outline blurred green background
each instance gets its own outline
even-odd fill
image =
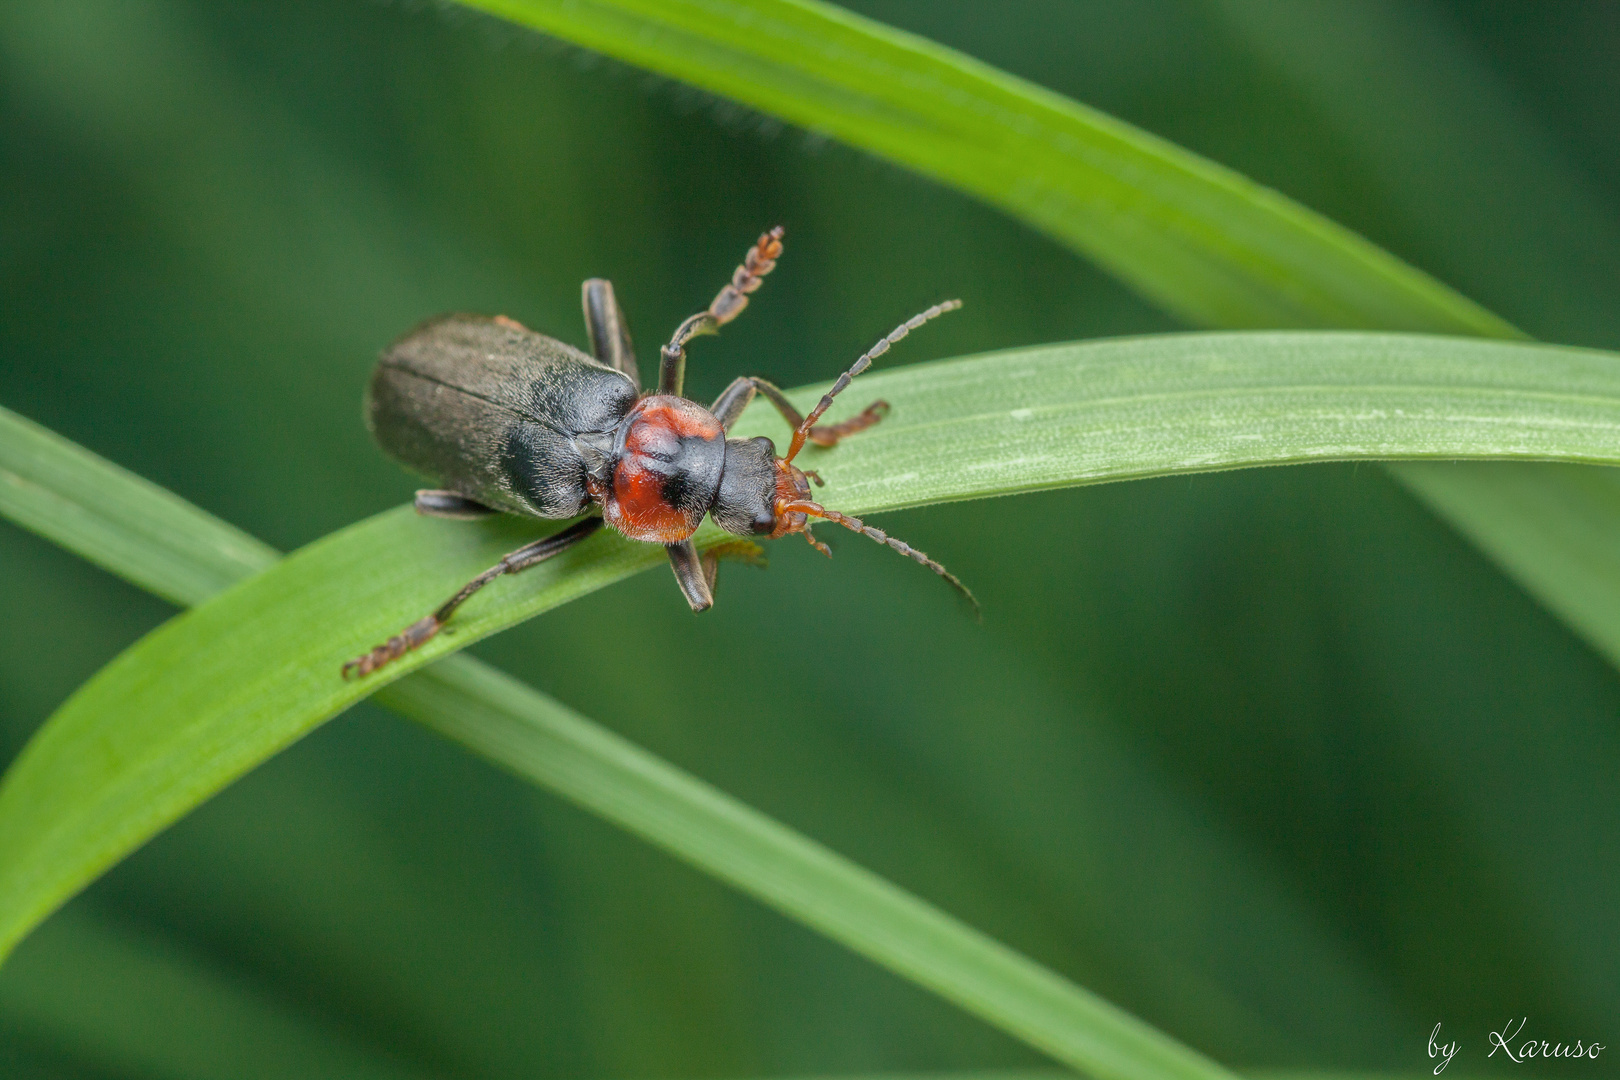
[[[1314,466],[1101,487],[889,515],[882,524],[943,560],[978,592],[988,616],[975,627],[933,578],[850,536],[829,564],[800,544],[775,545],[768,573],[728,568],[714,612],[694,619],[666,573],[642,575],[475,647],[478,654],[1234,1066],[1426,1070],[1432,1025],[1464,1043],[1452,1072],[1489,1072],[1487,1032],[1528,1015],[1527,1035],[1620,1042],[1620,677],[1374,467]],[[8,0],[0,10],[0,402],[288,550],[407,498],[415,483],[373,449],[359,419],[360,390],[379,347],[423,317],[445,310],[500,311],[580,345],[579,281],[612,277],[643,354],[709,298],[762,227],[787,226],[787,256],[744,319],[695,350],[687,378],[700,399],[743,372],[794,385],[829,377],[902,317],[950,295],[968,306],[890,354],[895,364],[1007,346],[1178,328],[1075,256],[963,197],[713,98],[454,8],[361,0]],[[43,927],[0,973],[0,1077],[270,1076],[712,1078],[1039,1066],[1033,1051],[695,872],[380,710],[362,705],[274,760],[129,859]],[[1019,73],[1231,165],[1352,226],[1546,340],[1620,347],[1620,6],[1610,3],[1015,2],[871,2],[849,5]],[[8,758],[74,687],[171,610],[42,541],[0,522],[0,740]],[[1606,1057],[1518,1073],[1616,1076]]]

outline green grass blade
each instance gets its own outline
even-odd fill
[[[1142,131],[944,46],[813,0],[461,0],[468,5],[716,93],[883,157],[984,200],[1083,252],[1165,308],[1196,324],[1227,328],[1335,327],[1514,336],[1510,325],[1359,236],[1243,176]]]
[[[274,562],[280,554],[253,537],[222,522],[162,488],[96,456],[52,432],[6,410],[0,408],[0,514],[59,543],[106,570],[181,606],[197,603]]]
[[[377,700],[646,839],[943,996],[1071,1065],[1114,1078],[1182,1077],[1220,1080],[1225,1071],[1148,1026],[908,894],[615,736],[547,697],[466,657],[453,656],[382,689]],[[0,458],[27,459],[36,481],[28,499],[0,500],[0,513],[103,565],[119,567],[128,579],[151,590],[192,598],[198,584],[246,577],[255,558],[269,564],[277,553],[193,506],[47,431],[0,409]],[[59,1020],[44,1003],[31,997],[24,1004],[41,1023]],[[90,505],[105,508],[105,520],[93,530],[78,524]],[[103,847],[116,859],[119,837]],[[0,822],[12,821],[11,812],[0,806]]]
[[[538,693],[465,657],[454,657],[385,689],[380,696],[388,705],[742,889],[1076,1066],[1105,1076],[1219,1075],[1217,1070],[1145,1026],[861,869],[625,742]],[[106,563],[140,568],[128,575],[139,584],[176,591],[165,571],[192,563],[200,574],[228,578],[246,573],[239,550],[256,548],[264,559],[275,555],[221,522],[53,435],[0,410],[0,452],[14,461],[26,446],[39,489],[30,494],[66,509],[83,499],[107,510],[105,526],[78,530],[76,513],[38,515],[13,500],[0,505],[50,538]],[[17,1022],[60,1024],[72,1012],[49,994],[17,998],[15,1009],[0,1008]],[[186,994],[197,991],[183,970],[141,968],[152,960],[118,946],[110,954],[149,981],[183,979]],[[151,1053],[137,1031],[118,1032],[108,1054]],[[291,1045],[302,1054],[307,1040],[301,1032]],[[241,1004],[227,993],[226,1011]],[[131,519],[120,537],[121,514]]]
[[[389,705],[492,759],[497,763],[650,841],[1075,1068],[1105,1078],[1225,1077],[1227,1072],[1123,1011],[830,851],[487,667],[436,666],[393,689]]]
[[[894,414],[872,433],[807,459],[826,474],[826,503],[857,513],[1081,483],[1310,460],[1489,457],[1620,463],[1620,365],[1613,354],[1537,345],[1398,335],[1278,333],[1167,336],[1013,351],[876,373],[863,379],[865,393],[895,402]],[[661,562],[661,550],[602,534],[525,575],[490,589],[460,613],[451,632],[363,683],[340,680],[338,665],[418,617],[536,530],[516,519],[476,524],[421,519],[402,507],[324,538],[150,634],[106,667],[62,706],[20,756],[0,788],[0,947],[8,948],[39,919],[136,846],[247,770],[383,684],[506,626]],[[757,407],[738,425],[740,434],[780,433],[780,421]],[[806,405],[820,392],[813,388],[792,395]]]
[[[996,206],[1094,260],[1167,310],[1197,324],[1231,328],[1291,326],[1425,331],[1500,337],[1519,336],[1509,324],[1355,234],[1267,188],[1166,141],[956,51],[815,0],[460,0],[467,5],[713,92],[885,158]],[[1426,468],[1419,479],[1395,469],[1411,489],[1605,655],[1620,665],[1620,552],[1607,539],[1620,534],[1620,509],[1577,470],[1547,465],[1515,475]],[[1522,497],[1527,483],[1539,489],[1534,513]]]

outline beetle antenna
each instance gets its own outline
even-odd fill
[[[962,300],[956,299],[939,303],[905,321],[863,354],[848,371],[841,375],[830,390],[796,429],[788,452],[783,460],[790,463],[802,447],[816,421],[823,415],[836,396],[849,386],[852,380],[868,368],[873,360],[887,352],[892,346],[926,323],[943,314],[962,307]],[[941,567],[936,572],[945,573]]]
[[[970,590],[942,565],[923,552],[873,526],[868,525],[858,518],[828,509],[815,502],[804,500],[787,503],[780,508],[783,513],[800,513],[834,522],[888,546],[899,553],[928,568],[944,579],[971,605],[976,619],[982,619],[981,607]],[[830,555],[825,547],[811,538],[812,545]]]

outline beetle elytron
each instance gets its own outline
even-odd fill
[[[707,309],[685,320],[662,348],[658,392],[643,393],[631,341],[609,280],[591,279],[583,284],[583,305],[593,358],[502,316],[447,315],[426,323],[394,343],[381,357],[369,384],[365,414],[375,438],[389,456],[444,485],[415,495],[418,513],[469,520],[499,513],[555,519],[592,515],[551,536],[521,547],[472,580],[430,615],[343,667],[343,675],[367,675],[432,638],[470,596],[497,577],[522,571],[562,552],[607,524],[628,538],[665,545],[678,583],[694,613],[711,607],[718,559],[711,553],[700,558],[690,540],[705,515],[738,536],[803,534],[820,552],[831,552],[810,533],[811,519],[825,519],[865,534],[933,570],[972,601],[963,583],[925,554],[872,526],[811,501],[809,481],[821,478],[792,464],[807,440],[827,447],[880,421],[889,406],[880,400],[842,424],[816,425],[834,398],[877,357],[921,324],[960,306],[960,300],[937,304],[902,324],[856,361],[809,414],[802,417],[775,385],[754,376],[735,379],[708,409],[681,396],[688,342],[698,335],[713,333],[740,314],[782,251],[782,228],[763,234]],[[727,439],[725,435],[757,393],[766,397],[794,430],[787,454],[778,458],[770,438]]]

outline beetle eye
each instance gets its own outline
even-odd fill
[[[776,518],[773,512],[768,510],[762,510],[753,518],[753,531],[760,534],[768,533],[774,530],[776,523]]]

